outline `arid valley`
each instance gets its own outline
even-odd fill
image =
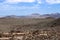
[[[55,19],[50,17],[41,19],[42,18],[9,18],[5,17],[7,18],[0,18],[0,40],[60,40],[60,18]]]

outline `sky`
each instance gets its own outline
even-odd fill
[[[33,13],[46,14],[54,13],[59,12],[60,14],[60,0],[0,0],[0,16],[13,15],[28,15]]]

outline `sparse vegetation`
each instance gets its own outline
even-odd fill
[[[23,37],[20,37],[20,38],[23,38],[23,39],[21,39],[21,40],[59,40],[60,38],[59,38],[60,36],[59,36],[60,34],[59,33],[60,33],[60,31],[59,30],[60,30],[60,27],[59,27],[60,26],[60,18],[59,19],[54,19],[55,18],[39,19],[39,18],[20,18],[19,20],[18,18],[2,18],[0,19],[0,31],[1,33],[0,33],[0,39],[3,35],[4,32],[8,32],[11,38],[9,40],[15,40],[15,37],[17,38],[18,35],[18,39],[16,39],[16,40],[20,40],[19,38],[19,35],[22,36],[22,35],[25,35]],[[18,34],[15,34],[13,35],[13,33],[25,33],[25,34],[19,34],[19,35]],[[59,28],[59,29],[58,28]],[[2,35],[1,35],[2,34]],[[6,36],[6,35],[5,35]],[[7,36],[8,36],[8,35]]]

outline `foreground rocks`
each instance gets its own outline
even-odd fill
[[[23,32],[21,33],[22,32],[15,33],[17,32],[10,33],[6,32],[8,33],[3,32],[3,34],[1,31],[0,36],[0,40],[60,40],[60,33],[58,32],[53,31],[49,30],[32,30],[30,31]]]

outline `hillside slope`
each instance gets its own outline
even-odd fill
[[[0,31],[5,31],[3,32],[7,31],[5,32],[12,30],[12,29],[25,30],[37,29],[46,28],[45,25],[50,22],[54,20],[55,19],[43,19],[35,18],[37,19],[33,18],[19,18],[21,19],[15,18],[1,18],[0,21]]]

